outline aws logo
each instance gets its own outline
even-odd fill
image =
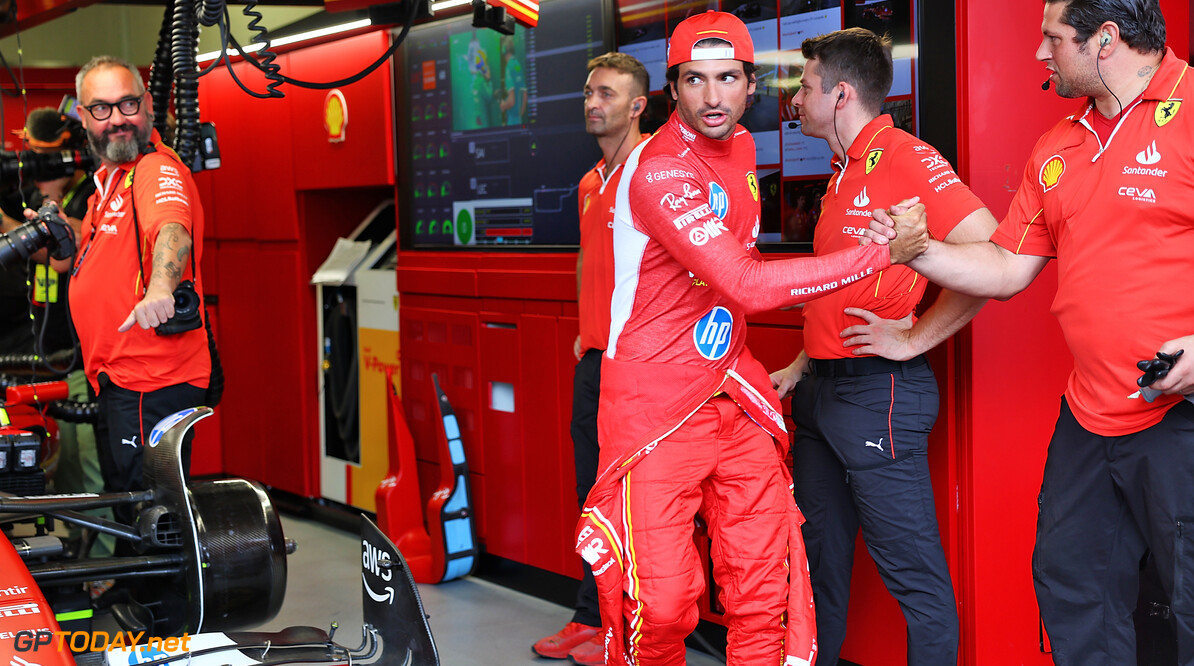
[[[1061,177],[1064,173],[1066,167],[1064,159],[1059,155],[1055,155],[1046,160],[1039,173],[1039,182],[1044,187],[1044,191],[1047,192],[1057,186]]]
[[[865,173],[870,174],[876,167],[880,160],[883,153],[883,149],[875,149],[870,151],[866,159],[865,166]]]
[[[1176,115],[1180,109],[1182,102],[1178,100],[1171,99],[1158,105],[1154,113],[1154,119],[1158,127],[1162,127],[1172,120]]]

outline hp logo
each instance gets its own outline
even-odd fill
[[[719,184],[710,182],[709,185],[709,205],[715,215],[724,221],[729,210],[729,203],[728,194]]]
[[[728,351],[732,337],[733,317],[725,307],[717,306],[698,321],[694,329],[694,343],[701,356],[710,360],[717,360],[725,356]]]

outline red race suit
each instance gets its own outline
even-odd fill
[[[610,341],[603,364],[599,421],[602,473],[586,502],[577,533],[577,550],[593,568],[600,594],[608,664],[684,664],[683,639],[697,623],[696,600],[704,588],[702,569],[692,539],[692,520],[698,509],[709,525],[713,562],[728,626],[728,656],[731,663],[811,665],[816,654],[814,613],[800,526],[802,519],[792,497],[790,475],[784,463],[788,435],[766,370],[745,349],[745,314],[802,302],[883,270],[890,264],[887,246],[868,245],[825,256],[763,263],[755,247],[759,226],[759,194],[751,135],[739,125],[730,140],[716,141],[692,131],[674,113],[665,126],[630,155],[619,187],[614,225],[615,283]]]

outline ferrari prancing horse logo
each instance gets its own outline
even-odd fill
[[[1182,101],[1171,99],[1158,105],[1154,113],[1154,119],[1158,127],[1162,127],[1172,120],[1178,112],[1181,106]]]
[[[747,173],[746,177],[748,186],[755,202],[759,202],[759,194],[756,174],[752,171]]]
[[[870,174],[877,165],[883,153],[883,149],[875,149],[870,151],[866,159],[865,173]]]

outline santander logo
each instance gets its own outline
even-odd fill
[[[870,203],[870,200],[864,187],[861,193],[854,198],[853,202],[856,207],[863,208],[867,207]]]
[[[1139,164],[1146,165],[1153,165],[1160,161],[1162,157],[1156,147],[1155,140],[1151,144],[1142,151],[1136,155],[1136,160]]]
[[[109,208],[114,212],[120,211],[124,203],[122,195],[118,194],[109,202]]]

